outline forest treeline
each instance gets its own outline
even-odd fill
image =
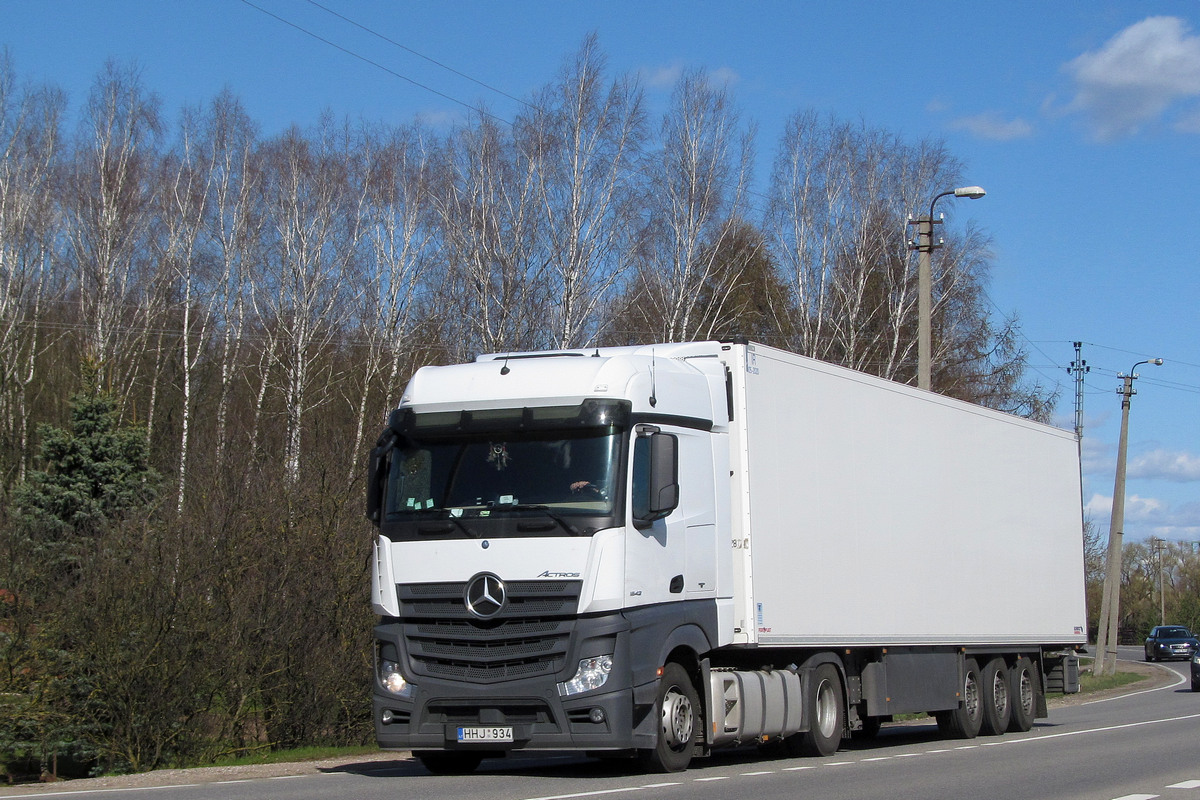
[[[599,44],[590,37],[507,121],[482,110],[450,128],[333,119],[264,136],[232,91],[170,116],[133,66],[110,63],[75,109],[58,88],[24,82],[8,55],[0,56],[0,500],[0,762],[49,769],[145,769],[264,748],[370,740],[371,611],[368,600],[370,529],[362,517],[365,456],[409,375],[420,365],[467,360],[480,353],[742,336],[903,382],[916,382],[916,261],[905,222],[937,193],[964,183],[963,164],[938,140],[911,141],[882,129],[798,110],[789,119],[759,180],[754,124],[740,113],[733,92],[699,69],[682,73],[661,113],[653,113],[635,76],[610,76]],[[1027,377],[1015,319],[997,319],[984,293],[992,257],[985,233],[956,221],[934,261],[934,390],[1038,419],[1049,415],[1053,394]]]

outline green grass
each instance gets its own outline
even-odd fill
[[[376,745],[345,747],[307,747],[285,750],[266,750],[253,754],[219,759],[209,764],[192,766],[237,766],[308,761],[351,756],[380,752]]]
[[[1085,672],[1081,665],[1080,684],[1080,693],[1087,693],[1097,692],[1120,687],[1145,680],[1147,676],[1135,673],[1118,671],[1114,676],[1094,676],[1089,665]]]

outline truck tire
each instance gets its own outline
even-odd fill
[[[415,754],[428,771],[435,775],[463,775],[476,771],[483,758],[483,754],[476,752],[449,752],[419,752]]]
[[[667,663],[660,678],[654,713],[659,723],[656,747],[637,751],[645,770],[658,773],[681,772],[688,767],[697,741],[702,732],[700,699],[691,679],[684,667],[674,663]]]
[[[957,709],[936,712],[935,716],[940,731],[948,738],[971,739],[978,735],[982,721],[982,700],[978,665],[974,659],[966,659],[964,663],[964,676],[962,690],[962,699]]]
[[[1014,732],[1027,732],[1034,726],[1040,684],[1037,669],[1028,657],[1020,656],[1009,671],[1011,715],[1008,730]]]
[[[839,749],[845,723],[845,709],[842,686],[838,671],[833,664],[826,663],[819,666],[813,671],[806,696],[806,713],[809,730],[797,735],[798,739],[793,746],[798,745],[799,754],[824,757],[832,755]]]
[[[981,676],[981,695],[982,699],[981,730],[985,735],[1001,735],[1007,731],[1012,717],[1012,701],[1008,671],[1004,659],[1000,657],[994,657],[984,666]]]

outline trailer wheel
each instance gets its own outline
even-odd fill
[[[988,662],[983,669],[981,678],[982,702],[981,731],[987,735],[1001,735],[1007,731],[1012,715],[1012,701],[1008,671],[1004,659],[996,656]]]
[[[825,757],[834,754],[839,748],[844,727],[845,711],[842,686],[837,668],[827,663],[817,667],[812,674],[806,697],[808,731],[797,735],[798,739],[793,745],[804,755]]]
[[[419,752],[415,754],[428,771],[435,775],[463,775],[471,773],[477,769],[483,758],[483,754],[476,752]]]
[[[935,716],[940,731],[945,737],[963,739],[972,739],[978,734],[982,723],[982,700],[978,665],[974,659],[967,659],[964,663],[964,675],[961,705],[956,709],[936,712]]]
[[[667,663],[660,678],[655,710],[659,722],[656,746],[652,749],[638,750],[639,759],[648,771],[663,773],[684,771],[689,765],[697,739],[702,732],[699,696],[686,670],[677,663]]]
[[[1015,732],[1027,732],[1033,727],[1036,716],[1036,707],[1039,690],[1039,677],[1035,666],[1028,657],[1022,656],[1017,659],[1009,671],[1010,695],[1012,711],[1008,730]]]

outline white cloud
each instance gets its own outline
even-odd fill
[[[1159,499],[1143,497],[1135,494],[1126,496],[1124,514],[1125,522],[1161,522],[1167,507]],[[1111,516],[1113,497],[1093,494],[1084,507],[1086,513],[1106,526]]]
[[[416,121],[421,124],[434,128],[448,128],[463,122],[465,118],[461,112],[455,111],[421,111],[416,114]]]
[[[661,89],[671,89],[683,73],[683,66],[677,63],[671,65],[652,68],[646,68],[641,70],[643,81],[648,88]]]
[[[643,83],[650,89],[673,89],[686,70],[680,62],[669,65],[646,68],[640,70]],[[705,70],[705,75],[710,86],[717,87],[730,87],[740,82],[740,75],[730,67],[721,67],[714,70]]]
[[[1191,34],[1186,22],[1178,17],[1156,16],[1140,21],[1120,32],[1097,50],[1080,55],[1064,67],[1075,79],[1077,93],[1068,108],[1086,114],[1093,122],[1097,136],[1106,140],[1136,133],[1143,125],[1160,117],[1179,101],[1200,96],[1200,37]]]
[[[999,141],[1008,141],[1030,137],[1033,132],[1033,125],[1021,118],[1005,120],[997,112],[987,112],[982,114],[960,118],[952,123],[953,128],[967,131],[980,138]]]
[[[1200,502],[1189,502],[1173,508],[1157,499],[1133,495],[1126,498],[1124,535],[1126,542],[1144,539],[1152,535],[1169,541],[1200,541]],[[1112,496],[1093,494],[1084,506],[1086,514],[1097,526],[1101,535],[1106,537],[1111,514]]]
[[[1182,115],[1174,123],[1173,127],[1177,132],[1187,134],[1200,134],[1200,108],[1193,111]]]
[[[1131,460],[1127,468],[1127,475],[1132,478],[1154,478],[1177,482],[1200,482],[1200,458],[1183,452],[1175,452],[1159,449],[1138,456]]]
[[[1108,484],[1112,483],[1115,465],[1115,446],[1087,435],[1087,430],[1085,426],[1085,435],[1083,440],[1082,457],[1083,471],[1085,475],[1107,478]]]
[[[727,67],[721,67],[709,73],[710,83],[716,86],[732,87],[740,81],[740,76],[734,69]]]

